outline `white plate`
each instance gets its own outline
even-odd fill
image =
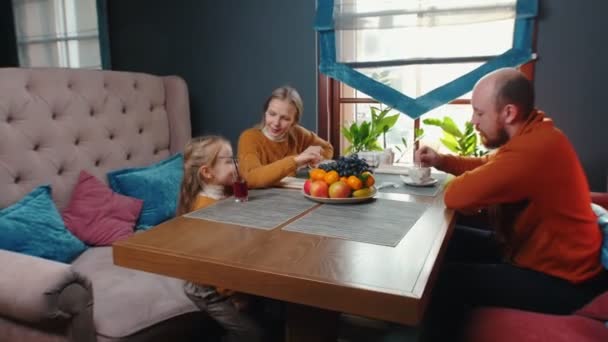
[[[427,187],[435,185],[438,181],[437,179],[433,178],[432,177],[424,182],[420,183],[413,182],[411,178],[406,176],[400,175],[401,180],[407,185],[411,186],[420,187]]]
[[[370,195],[371,196],[361,197],[338,198],[329,198],[315,197],[307,194],[302,191],[302,193],[305,197],[309,199],[320,203],[337,204],[346,204],[359,203],[367,201],[373,199],[377,191],[375,187]]]

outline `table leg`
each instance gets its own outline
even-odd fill
[[[337,342],[338,332],[338,321],[340,313],[302,305],[289,303],[287,306],[287,318],[286,341],[291,342]]]

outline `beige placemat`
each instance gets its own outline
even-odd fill
[[[284,230],[338,238],[393,247],[397,245],[409,230],[421,216],[427,208],[426,204],[380,199],[376,199],[371,202],[356,204],[324,204],[282,228]]]
[[[235,202],[232,197],[226,199],[218,202],[213,205],[185,215],[190,218],[201,219],[267,230],[271,230],[315,206],[317,204],[308,200],[302,195],[300,191],[283,189],[264,189],[262,190],[249,190],[249,202]]]

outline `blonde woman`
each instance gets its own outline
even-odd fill
[[[240,172],[247,182],[250,188],[259,188],[271,186],[279,182],[283,177],[295,175],[297,169],[310,164],[314,165],[323,160],[333,158],[333,147],[326,141],[299,125],[300,118],[303,112],[303,105],[300,95],[293,87],[284,86],[274,90],[264,104],[262,122],[257,127],[248,129],[241,134],[238,144],[238,157],[240,164]]]

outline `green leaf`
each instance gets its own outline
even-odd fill
[[[447,147],[447,148],[453,152],[457,153],[460,151],[458,142],[456,138],[452,135],[450,133],[444,132],[444,137],[439,140]]]
[[[424,119],[423,122],[424,124],[429,125],[435,126],[442,127],[443,123],[443,121],[438,119],[428,118],[426,119]]]
[[[352,136],[350,131],[345,127],[341,127],[341,132],[345,139],[351,143],[352,143],[353,139],[353,136]]]
[[[414,141],[417,141],[421,139],[424,135],[424,129],[422,128],[415,128],[414,133]]]
[[[476,146],[477,144],[477,135],[473,133],[466,136],[465,136],[464,140],[466,145],[471,145]]]
[[[375,107],[370,107],[371,114],[372,118],[372,123],[376,121],[377,119],[377,112],[379,109]]]
[[[455,137],[462,137],[463,135],[455,123],[451,118],[446,116],[447,117],[444,117],[442,128],[444,131],[449,133]]]
[[[474,127],[472,123],[467,121],[465,124],[465,135],[468,135],[474,133]]]
[[[350,132],[352,137],[353,137],[353,141],[357,141],[360,134],[360,129],[357,124],[358,123],[353,123],[350,128]]]
[[[399,118],[400,114],[394,114],[396,115],[391,115],[384,118],[382,121],[383,128],[384,132],[386,132],[392,128],[397,122]]]
[[[358,135],[362,140],[367,138],[370,134],[370,123],[366,121],[362,123],[359,129]]]
[[[377,141],[373,140],[375,141],[371,141],[367,144],[366,145],[366,150],[371,151],[381,151],[383,150],[382,146],[379,145]]]

